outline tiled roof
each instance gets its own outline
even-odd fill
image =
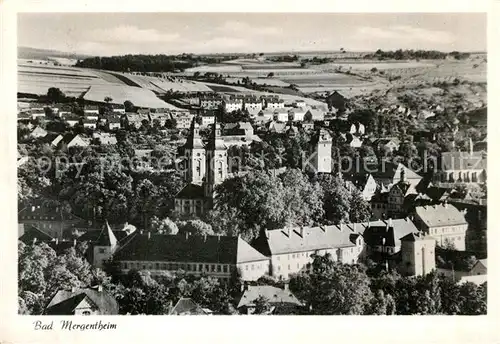
[[[277,287],[266,285],[259,286],[248,286],[242,295],[238,303],[237,308],[245,306],[255,306],[255,300],[262,296],[266,298],[271,304],[280,303],[292,304],[298,306],[302,306],[301,302],[288,290],[285,290]]]
[[[321,249],[347,247],[356,246],[351,235],[357,233],[352,231],[344,224],[341,231],[339,226],[304,227],[300,228],[292,228],[271,230],[267,231],[268,238],[260,237],[254,241],[255,246],[259,248],[261,252],[267,255],[271,255],[297,252],[312,251]]]
[[[469,152],[443,152],[441,155],[441,166],[443,170],[465,170],[470,169],[479,170],[487,168],[487,155],[482,152],[472,152],[472,154]]]
[[[204,197],[204,191],[203,187],[197,184],[191,183],[189,184],[188,184],[175,195],[176,200],[177,199],[203,199]]]
[[[363,233],[363,238],[368,246],[382,246],[382,245],[395,247],[400,245],[400,239],[411,233],[417,233],[418,229],[410,219],[406,218],[405,219],[381,220],[370,222],[369,226],[366,227]]]
[[[102,229],[97,239],[94,243],[95,245],[104,246],[115,246],[117,242],[117,238],[115,236],[108,223],[106,221],[106,223]]]
[[[104,291],[99,291],[93,288],[86,288],[84,289],[76,289],[75,291],[63,290],[59,290],[54,296],[46,307],[45,314],[56,315],[69,315],[73,314],[74,310],[81,302],[87,296],[96,306],[99,310],[101,314],[112,315],[118,315],[118,303],[111,295]]]
[[[32,220],[34,216],[37,220],[41,218],[46,221],[62,221],[60,220],[69,221],[78,221],[82,219],[66,211],[55,208],[50,208],[43,205],[38,204],[33,206],[28,206],[20,210],[18,214],[18,217],[20,220],[28,215]]]
[[[180,298],[176,304],[169,313],[169,315],[207,315],[208,313],[206,312],[197,304],[190,298]]]
[[[24,227],[24,231],[23,235],[19,238],[19,240],[26,244],[31,244],[36,239],[37,242],[47,242],[52,241],[53,237],[47,234],[33,225],[27,225],[25,226]]]
[[[425,236],[424,233],[420,232],[414,232],[410,233],[399,239],[402,241],[413,241],[411,242],[423,240],[429,238]],[[434,240],[433,238],[432,240]]]
[[[458,210],[455,206],[448,204],[441,204],[437,205],[416,207],[415,211],[418,217],[429,227],[449,226],[456,225],[460,225],[467,224],[464,214]]]
[[[239,237],[219,236],[194,236],[154,234],[150,235],[134,232],[118,250],[114,256],[114,260],[139,261],[159,261],[182,262],[196,262],[226,264],[232,264],[262,260],[268,259]]]

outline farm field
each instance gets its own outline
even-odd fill
[[[202,83],[169,76],[164,78],[145,76],[136,75],[121,73],[113,73],[118,74],[121,78],[125,78],[131,81],[140,87],[148,89],[159,94],[163,94],[169,91],[188,92],[209,92],[213,91]]]
[[[174,110],[179,110],[174,106],[167,103],[160,99],[150,90],[144,88],[122,85],[113,85],[110,84],[106,85],[101,85],[91,86],[89,90],[85,93],[84,98],[86,100],[98,102],[103,102],[106,97],[112,98],[111,103],[122,104],[129,99],[136,107],[161,108],[166,108]]]
[[[69,67],[59,67],[51,65],[45,65],[20,62],[18,64],[18,92],[37,95],[46,94],[50,87],[59,87],[66,95],[78,97],[87,90],[90,86],[124,84],[118,81],[114,82],[110,79],[106,80],[91,70]]]

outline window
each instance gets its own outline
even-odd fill
[[[209,266],[208,264],[205,264],[205,271],[208,271],[206,272],[210,271]]]
[[[216,266],[214,263],[211,268],[211,271],[214,272],[216,271]]]
[[[288,264],[288,270],[290,270],[290,264]]]
[[[203,264],[199,264],[198,268],[198,272],[199,270],[200,272],[203,271]]]
[[[277,260],[280,261],[280,256],[277,256]]]
[[[186,264],[187,266],[187,271],[191,271],[191,264]]]
[[[125,261],[123,265],[126,270],[128,267],[128,265]]]
[[[292,254],[292,259],[295,259],[295,254]]]
[[[228,272],[228,267],[229,266],[225,265],[223,267],[223,272],[226,273]]]
[[[221,265],[217,265],[217,272],[222,272],[222,266]]]
[[[254,268],[254,264],[251,265],[251,269],[253,272]]]
[[[157,263],[155,265],[156,270],[159,270],[160,269],[160,265],[161,264]]]
[[[104,254],[106,250],[104,249],[106,248],[99,248],[99,252],[100,254]]]
[[[87,316],[91,315],[91,312],[89,311],[84,311],[83,310],[82,315]]]

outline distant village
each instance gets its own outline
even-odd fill
[[[142,314],[148,311],[130,306],[134,293],[157,295],[147,290],[162,290],[158,314],[320,314],[322,309],[313,298],[314,276],[324,269],[331,275],[340,265],[370,279],[374,301],[379,299],[373,280],[391,274],[423,283],[419,278],[431,275],[452,280],[456,288],[481,288],[487,280],[486,222],[487,138],[468,139],[466,149],[443,145],[437,150],[440,132],[414,128],[403,135],[380,135],[378,119],[388,113],[408,117],[412,110],[401,106],[379,108],[366,116],[338,91],[325,95],[322,105],[310,105],[304,100],[285,101],[279,95],[253,96],[221,92],[191,96],[182,109],[138,108],[131,103],[115,104],[111,98],[100,102],[67,101],[63,96],[44,102],[18,99],[19,241],[21,261],[29,271],[36,260],[53,252],[86,266],[94,278],[63,279],[60,287],[38,291],[28,286],[25,291],[40,295],[36,302],[25,294],[20,295],[25,312],[55,315]],[[101,159],[135,158],[138,162],[166,158],[166,170],[147,169],[114,175],[112,170],[100,176],[94,164]],[[376,308],[373,300],[361,300],[366,315],[384,303],[383,314],[414,311],[398,311],[395,301],[391,312],[386,288],[379,287],[384,294]],[[70,163],[60,172],[53,166],[44,174],[35,170],[42,155],[53,162],[65,156]],[[416,156],[423,165],[422,151],[431,151],[433,164],[426,170],[417,170],[409,162]],[[228,299],[216,301],[198,294],[216,286],[226,291]],[[419,121],[438,116],[446,110],[437,105],[414,117]],[[294,222],[285,221],[273,209],[293,212]],[[123,290],[115,293],[108,283],[120,284]],[[344,156],[358,163],[346,169]],[[458,131],[460,123],[452,123],[448,132]],[[99,277],[103,272],[112,278],[112,283]],[[279,191],[287,201],[280,205]],[[319,189],[318,200],[309,198]],[[203,290],[200,279],[210,285]],[[51,269],[49,264],[38,269]]]

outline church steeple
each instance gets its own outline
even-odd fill
[[[191,124],[190,130],[185,146],[184,145],[186,159],[187,161],[185,172],[185,177],[187,181],[192,183],[201,184],[203,180],[205,173],[205,150],[202,139],[200,135],[200,131],[198,123],[197,124],[194,118]]]
[[[215,122],[212,126],[212,132],[208,143],[206,147],[206,170],[205,185],[204,189],[206,197],[211,199],[214,195],[214,187],[222,182],[227,178],[228,168],[227,148],[222,137],[221,127],[219,123]]]

